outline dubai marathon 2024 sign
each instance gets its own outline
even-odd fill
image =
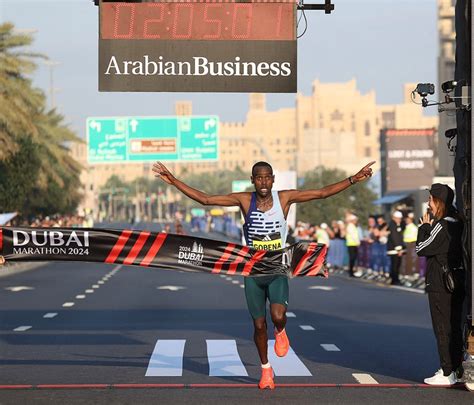
[[[214,161],[218,159],[218,135],[219,119],[215,116],[195,116],[191,117],[123,117],[87,118],[87,127],[88,163],[152,162],[157,160],[166,161]]]
[[[99,11],[99,91],[178,92],[238,92],[295,93],[297,88],[297,49],[296,26],[297,2],[293,0],[156,0],[125,2],[101,0]]]

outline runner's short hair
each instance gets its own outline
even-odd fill
[[[260,162],[255,163],[252,168],[252,176],[255,176],[255,171],[256,173],[257,168],[262,167],[266,167],[270,169],[273,175],[273,170],[271,165],[269,163],[262,161],[258,161]]]

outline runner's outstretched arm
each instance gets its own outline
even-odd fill
[[[179,180],[160,162],[156,162],[153,166],[152,171],[154,172],[155,176],[160,178],[167,183],[176,187],[180,191],[190,198],[198,202],[203,205],[234,206],[242,207],[242,202],[248,193],[233,193],[225,195],[210,195],[191,187]]]
[[[288,190],[283,192],[282,195],[285,205],[310,201],[316,199],[323,199],[336,194],[348,188],[353,184],[363,181],[372,176],[372,171],[371,167],[376,161],[372,161],[361,169],[358,173],[339,182],[324,187],[320,189],[308,190]]]

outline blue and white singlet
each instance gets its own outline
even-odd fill
[[[286,240],[288,229],[286,220],[280,202],[278,191],[272,191],[273,206],[270,210],[263,212],[257,209],[256,200],[256,193],[252,192],[250,207],[244,222],[243,228],[246,245],[259,250],[275,250],[284,248],[286,245]]]

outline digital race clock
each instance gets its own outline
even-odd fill
[[[296,1],[288,0],[184,0],[114,1],[102,0],[100,4],[99,67],[99,91],[106,91],[253,92],[296,92]]]

